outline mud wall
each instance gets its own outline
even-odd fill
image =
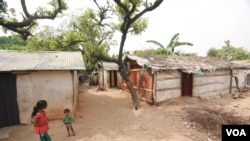
[[[31,113],[37,101],[41,99],[47,100],[48,104],[46,111],[48,118],[52,119],[59,118],[63,117],[63,108],[69,108],[74,113],[74,91],[73,83],[76,83],[77,80],[73,73],[69,71],[39,71],[37,72],[33,72],[17,74],[17,96],[21,123],[30,123],[31,119]]]

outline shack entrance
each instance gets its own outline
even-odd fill
[[[183,71],[182,76],[182,96],[192,96],[193,81],[193,75],[192,73],[188,74],[190,73],[184,73]]]
[[[0,73],[0,114],[1,112],[0,121],[0,128],[2,127],[20,124],[19,113],[17,101],[17,97],[16,80],[16,75],[14,75],[10,73]]]

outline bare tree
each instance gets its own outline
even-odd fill
[[[52,19],[52,20],[57,17],[57,15],[67,8],[63,0],[52,0],[49,4],[53,6],[53,10],[51,11],[45,11],[45,10],[41,12],[38,11],[33,14],[29,13],[29,12],[26,6],[26,2],[25,0],[21,0],[21,4],[23,12],[23,20],[21,21],[14,20],[7,17],[1,17],[0,20],[0,25],[4,28],[20,34],[23,38],[25,41],[28,37],[28,36],[32,35],[30,30],[35,24],[36,26],[36,20],[43,19]],[[2,13],[6,13],[8,11],[2,11]],[[3,5],[4,1],[2,0],[1,0]],[[3,7],[2,9],[7,9]]]

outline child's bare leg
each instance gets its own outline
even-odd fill
[[[68,136],[70,136],[70,134],[69,127],[65,127],[67,128]]]
[[[73,136],[75,136],[75,134],[74,130],[72,126],[70,126],[70,130],[71,130]]]

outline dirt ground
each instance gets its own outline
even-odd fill
[[[216,110],[217,109],[230,113],[235,116],[243,119],[249,122],[250,112],[250,108],[249,104],[250,100],[250,93],[244,93],[245,98],[233,99],[230,94],[221,98],[207,99],[202,99],[194,97],[182,97],[169,100],[158,106],[153,105],[151,106],[141,101],[139,110],[134,110],[132,104],[130,95],[123,93],[121,89],[110,89],[107,91],[97,91],[97,87],[93,86],[81,86],[78,98],[77,112],[75,117],[75,121],[73,125],[76,133],[76,136],[67,137],[67,133],[65,128],[60,119],[49,121],[50,128],[49,133],[54,141],[95,141],[99,140],[106,141],[207,141],[220,140],[220,138],[213,133],[206,130],[200,125],[188,119],[188,113],[185,109],[190,108],[205,107]],[[33,125],[18,125],[11,127],[12,131],[10,137],[5,141],[39,141],[38,136],[33,134]]]

